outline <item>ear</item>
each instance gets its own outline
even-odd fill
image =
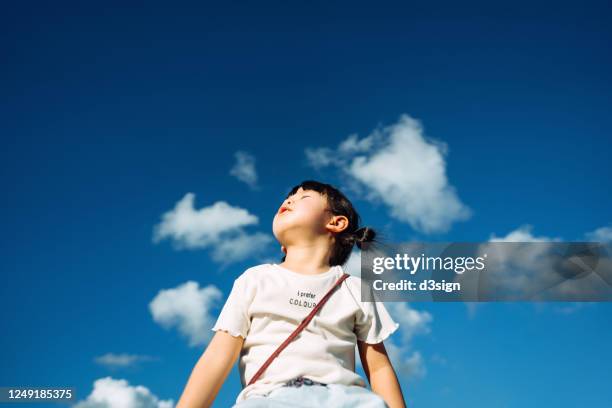
[[[281,251],[285,254],[287,254],[287,251],[285,247],[283,246],[281,246]]]
[[[337,215],[332,217],[329,221],[326,226],[327,230],[334,233],[338,233],[341,232],[347,228],[349,224],[349,221],[347,217],[342,215]]]

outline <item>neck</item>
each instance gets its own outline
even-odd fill
[[[287,253],[284,262],[279,265],[299,273],[308,274],[318,274],[326,272],[330,269],[329,259],[331,254],[331,248],[328,242],[320,243],[313,242],[311,243],[304,243],[286,246]]]

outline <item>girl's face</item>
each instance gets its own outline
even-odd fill
[[[326,224],[333,215],[329,209],[326,197],[315,191],[311,190],[304,190],[301,188],[293,195],[284,200],[276,214],[273,221],[273,232],[278,241],[285,246],[299,241],[305,239],[311,239],[320,235],[327,233]]]

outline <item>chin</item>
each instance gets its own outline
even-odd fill
[[[280,243],[283,235],[284,235],[284,231],[285,229],[281,226],[275,223],[273,225],[272,231],[275,238],[276,238]]]

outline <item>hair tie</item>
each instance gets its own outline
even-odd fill
[[[355,242],[359,242],[363,241],[364,237],[363,231],[364,229],[363,227],[356,230],[352,233],[352,236]]]
[[[375,231],[373,229],[366,227],[362,227],[353,232],[352,237],[352,242],[357,244],[358,248],[362,249],[361,248],[363,242],[373,241],[376,235]]]

